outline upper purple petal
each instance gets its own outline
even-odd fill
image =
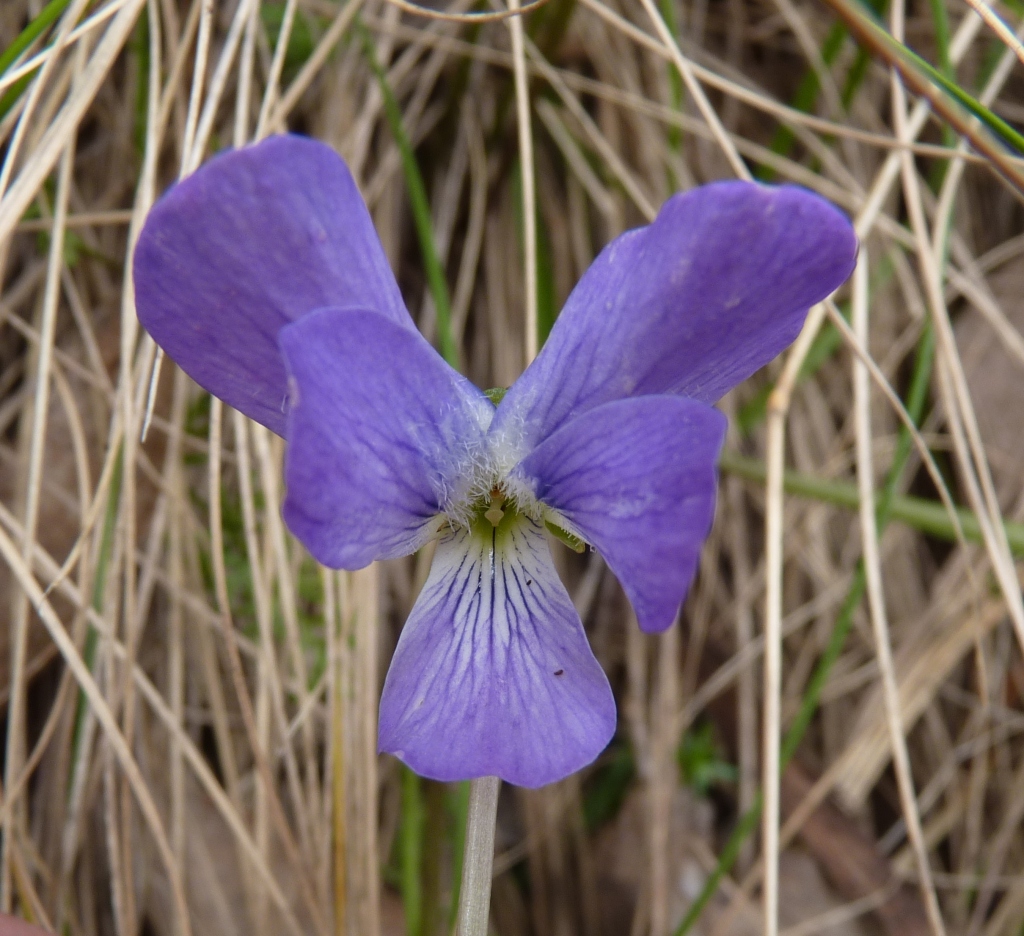
[[[796,338],[809,308],[841,285],[853,271],[858,241],[847,218],[822,198],[796,187],[771,187],[745,182],[723,182],[704,186],[669,198],[652,224],[622,235],[606,247],[575,287],[540,354],[505,396],[494,420],[493,432],[516,432],[526,451],[570,419],[611,400],[650,394],[681,394],[710,404],[773,358]]]
[[[544,440],[510,475],[511,479],[525,481],[537,499],[559,511],[602,555],[621,582],[645,631],[662,631],[673,623],[695,572],[700,552],[714,515],[717,481],[715,464],[725,435],[726,421],[721,413],[703,403],[682,397],[650,396],[604,404],[573,420]]]
[[[364,203],[344,161],[330,147],[307,138],[279,135],[247,148],[219,155],[172,189],[153,207],[138,241],[133,265],[138,319],[163,349],[201,386],[280,435],[285,431],[286,374],[276,341],[279,329],[318,307],[343,306],[369,308],[404,328],[414,329]]]
[[[561,779],[591,762],[605,748],[616,728],[615,704],[608,680],[589,647],[579,617],[554,568],[541,526],[522,516],[498,528],[448,531],[440,540],[430,574],[402,632],[384,686],[380,709],[379,747],[394,754],[421,775],[448,782],[492,775],[521,786],[536,787]]]
[[[440,514],[452,499],[462,496],[494,407],[480,391],[449,367],[416,331],[406,330],[372,311],[321,309],[282,329],[279,340],[295,389],[287,430],[285,522],[318,561],[332,568],[358,569],[374,560],[410,554],[437,532]]]

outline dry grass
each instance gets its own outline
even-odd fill
[[[678,926],[766,776],[765,825],[741,849],[693,933],[1019,935],[1024,914],[1024,619],[1019,570],[1002,521],[1024,521],[1024,214],[1017,194],[849,40],[829,43],[830,9],[798,0],[552,0],[523,20],[427,18],[381,0],[74,0],[0,82],[0,427],[0,687],[5,719],[0,908],[71,935],[394,934],[416,919],[415,936],[447,933],[463,791],[417,780],[375,753],[376,702],[390,653],[429,563],[423,555],[349,574],[318,569],[280,521],[282,442],[204,395],[157,352],[136,321],[127,259],[146,211],[162,190],[221,148],[287,129],[327,140],[353,167],[414,317],[432,341],[438,333],[397,147],[359,31],[366,29],[404,116],[427,187],[435,241],[452,293],[452,326],[466,373],[481,387],[510,385],[535,351],[526,337],[546,325],[604,242],[649,218],[672,190],[739,173],[798,183],[820,192],[852,214],[864,246],[858,275],[833,306],[817,308],[790,356],[733,393],[723,404],[734,418],[728,449],[765,463],[765,485],[724,473],[716,525],[681,626],[655,639],[640,634],[617,585],[596,554],[556,556],[620,702],[620,735],[593,768],[542,791],[502,790],[491,923],[499,936],[665,936]],[[950,55],[958,82],[1012,123],[1024,119],[1017,53],[968,7],[949,0]],[[981,542],[954,528],[952,543],[897,521],[875,528],[875,506],[900,443],[917,350],[934,340],[921,417],[895,489],[974,511]],[[864,591],[794,762],[778,773],[778,743],[807,698],[852,585]],[[945,48],[934,6],[890,0],[889,28],[934,62]],[[857,486],[861,515],[824,500],[783,496],[782,466]],[[2,0],[0,51],[42,10],[41,0]],[[811,74],[821,91],[799,109],[790,105]],[[1022,10],[996,9],[1013,33]]]

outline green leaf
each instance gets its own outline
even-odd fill
[[[715,736],[713,722],[705,721],[699,726],[685,733],[677,752],[677,758],[684,781],[701,795],[706,796],[712,786],[721,783],[734,783],[738,776],[737,767],[725,760],[720,746]]]

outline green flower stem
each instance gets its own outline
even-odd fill
[[[468,819],[462,874],[457,936],[487,936],[493,866],[495,826],[500,779],[496,777],[482,777],[471,782]]]

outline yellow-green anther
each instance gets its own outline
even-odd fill
[[[508,388],[498,387],[483,390],[485,396],[497,407],[501,402],[507,392]]]
[[[550,521],[545,520],[545,526],[548,531],[558,539],[574,551],[578,553],[585,552],[587,544],[580,538],[559,527]]]

